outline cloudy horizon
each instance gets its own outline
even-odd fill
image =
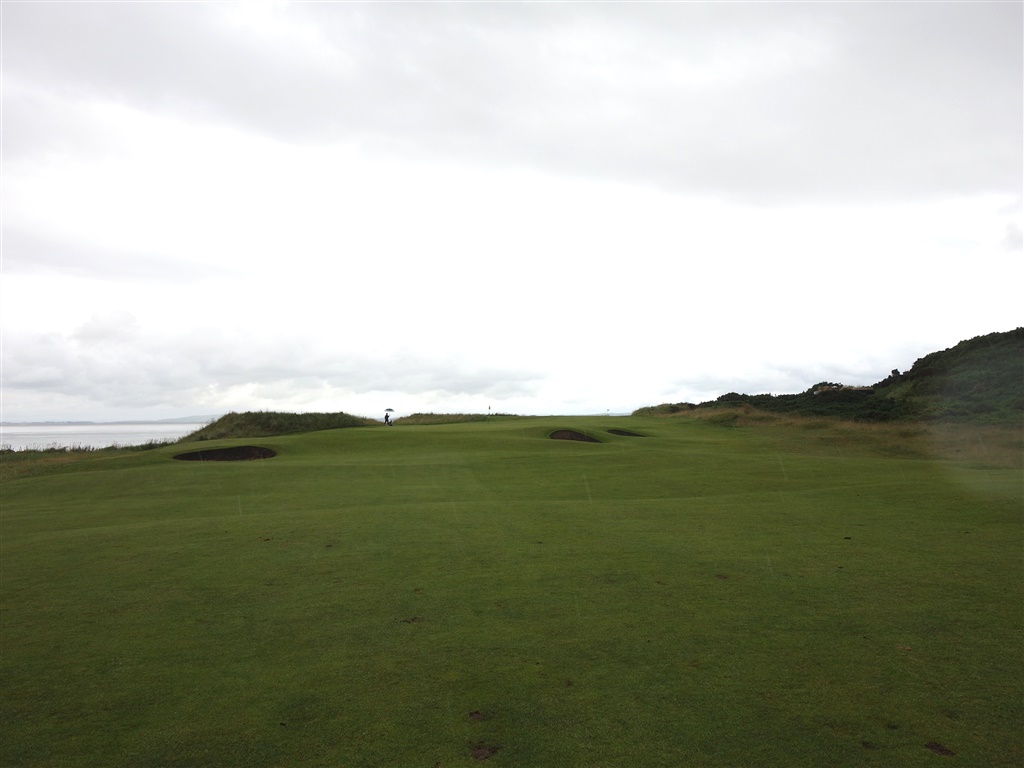
[[[159,419],[247,410],[382,412],[620,413],[663,402],[704,401],[728,392],[797,393],[822,380],[868,385],[964,339],[1023,326],[1019,295],[1024,276],[1024,6],[1019,2],[930,3],[99,3],[2,3],[2,241],[2,420],[11,421]]]

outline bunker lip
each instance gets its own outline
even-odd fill
[[[236,446],[223,448],[208,449],[179,454],[172,457],[176,460],[189,461],[245,461],[267,459],[277,456],[276,452],[268,448],[256,446]]]
[[[611,434],[618,436],[635,437],[645,437],[645,436],[631,431],[617,428],[613,428],[613,429],[606,430]]]
[[[549,438],[557,440],[570,440],[588,442],[600,443],[601,441],[577,431],[565,429],[561,429],[550,433]]]

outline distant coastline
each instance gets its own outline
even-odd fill
[[[104,421],[0,421],[0,426],[36,426],[43,427],[66,426],[101,426],[165,424],[205,424],[220,418],[214,414],[205,416],[192,416],[164,419],[132,420]]]
[[[131,446],[155,443],[173,442],[208,425],[211,420],[201,417],[193,417],[201,420],[124,421],[120,422],[92,422],[82,421],[66,422],[0,423],[0,449],[7,451],[61,449],[97,449],[115,446]]]

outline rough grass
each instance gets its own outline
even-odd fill
[[[938,759],[964,766],[1014,766],[1024,762],[1022,655],[1024,585],[1021,472],[890,450],[916,432],[883,440],[828,424],[754,425],[730,429],[698,419],[532,418],[399,429],[343,429],[262,440],[278,457],[259,462],[175,462],[180,447],[82,461],[3,483],[0,687],[0,765],[21,766],[364,766],[472,765],[485,755],[493,766],[933,766]],[[557,428],[600,433],[602,444],[547,439]],[[609,428],[630,429],[646,439],[614,436]]]
[[[782,440],[789,438],[794,448],[806,447],[815,443],[806,433],[820,432],[820,442],[834,446],[857,446],[885,455],[949,460],[991,467],[1024,469],[1024,423],[1015,425],[998,425],[942,422],[899,422],[875,423],[772,413],[747,406],[729,409],[698,409],[673,412],[662,417],[695,420],[719,426],[757,428],[771,427],[776,438]]]
[[[100,448],[80,445],[55,445],[44,448],[35,448],[16,450],[9,448],[0,448],[0,483],[20,477],[44,474],[64,466],[73,465],[78,468],[81,462],[89,459],[118,457],[127,453],[151,450],[173,444],[173,440],[153,440],[140,444],[123,446],[117,444]]]

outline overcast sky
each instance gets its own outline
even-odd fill
[[[963,339],[1024,325],[1022,231],[1024,96],[1022,2],[598,3],[9,2],[2,2],[2,412],[4,421],[162,418],[245,410],[340,411],[379,417],[388,406],[399,412],[615,413],[660,403],[711,399],[727,392],[799,392],[822,380],[867,385]]]

